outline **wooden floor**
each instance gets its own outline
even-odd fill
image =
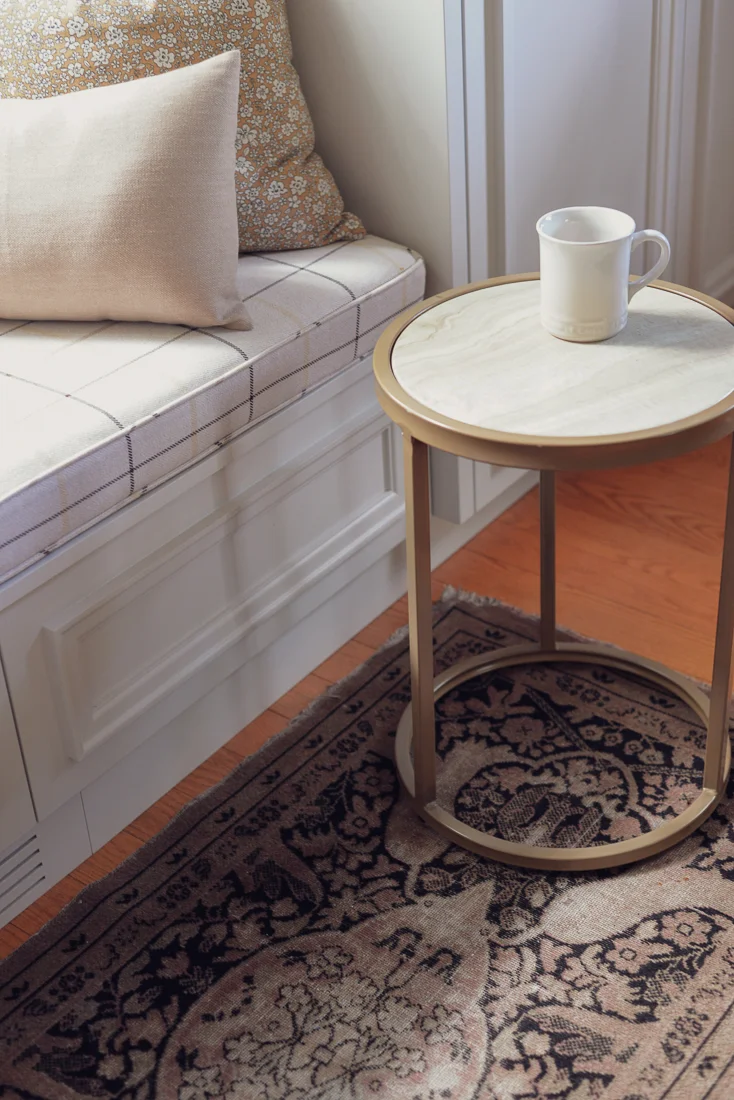
[[[729,450],[727,441],[679,459],[634,469],[558,477],[558,622],[568,627],[662,661],[697,678],[710,681]],[[227,775],[243,759],[286,725],[307,703],[370,656],[408,617],[404,598],[380,616],[123,831],[0,932],[0,957],[8,954],[72,899],[84,886],[107,873],[161,829],[187,802]],[[434,572],[434,593],[437,598],[446,584],[499,598],[531,612],[538,612],[538,504],[536,491],[525,497]]]

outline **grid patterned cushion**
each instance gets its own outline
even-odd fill
[[[403,247],[372,236],[304,251],[242,256],[239,263],[240,290],[254,324],[248,332],[137,323],[0,322],[0,579],[7,579],[89,525],[194,462],[273,411],[284,406],[371,352],[381,331],[392,318],[423,296],[425,272],[421,258]]]

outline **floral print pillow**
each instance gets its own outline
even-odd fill
[[[305,248],[361,237],[366,233],[358,218],[346,211],[333,178],[315,151],[313,126],[291,59],[291,43],[284,0],[180,0],[2,0],[0,7],[0,97],[42,98],[161,73],[206,59],[232,49],[240,49],[242,59],[237,142],[236,185],[241,252]]]

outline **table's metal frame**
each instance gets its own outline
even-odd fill
[[[412,701],[401,718],[397,732],[396,759],[400,778],[418,813],[434,828],[460,845],[503,862],[526,867],[557,870],[580,870],[625,864],[656,854],[687,836],[710,815],[724,794],[730,769],[729,704],[734,636],[734,448],[730,467],[711,698],[685,677],[653,661],[601,644],[564,643],[557,640],[555,612],[555,470],[613,467],[683,453],[734,431],[734,397],[698,415],[656,431],[631,433],[625,437],[553,440],[504,435],[452,421],[413,401],[397,383],[390,364],[391,349],[403,328],[418,313],[446,299],[485,286],[538,277],[525,275],[499,279],[439,295],[398,319],[381,338],[374,356],[379,400],[393,420],[402,426],[404,442],[411,688]],[[651,831],[628,840],[584,848],[550,848],[510,842],[465,825],[436,802],[435,700],[469,678],[504,667],[571,660],[629,671],[670,690],[690,706],[708,727],[701,792],[685,811]],[[539,646],[512,646],[460,662],[433,679],[430,535],[429,447],[431,443],[451,452],[504,465],[526,465],[540,470],[540,535],[541,613]],[[734,311],[705,296],[668,284],[657,282],[656,287],[697,299],[734,323]]]

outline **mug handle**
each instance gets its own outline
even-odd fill
[[[660,231],[645,229],[634,233],[632,237],[631,251],[635,250],[639,245],[646,241],[653,241],[659,245],[661,254],[658,260],[648,272],[642,276],[630,280],[628,291],[628,302],[633,297],[635,293],[647,285],[661,274],[667,266],[670,260],[671,252],[670,244],[666,236]]]

